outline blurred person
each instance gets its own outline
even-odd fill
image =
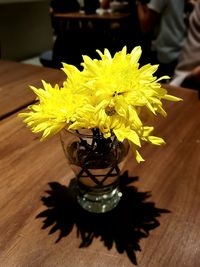
[[[190,15],[192,12],[197,1],[198,0],[185,0],[185,8],[184,12],[185,10],[185,16],[184,14],[185,18],[185,22],[188,27],[189,23],[189,19]]]
[[[99,1],[100,3],[100,7],[103,9],[108,10],[110,7],[110,2],[112,1],[108,0],[101,0]]]
[[[66,12],[74,12],[79,11],[80,7],[80,5],[78,1],[76,0],[51,0],[50,3],[51,9],[52,7],[53,12],[65,13]]]
[[[53,13],[65,13],[74,12],[78,12],[80,9],[81,8],[79,3],[78,0],[51,0],[50,3],[51,17],[52,27],[54,31],[54,34],[57,35],[59,31],[60,25],[59,21],[54,17]]]
[[[144,55],[146,58],[143,60],[147,60],[153,64],[161,64],[157,72],[157,75],[167,75],[172,76],[174,72],[177,62],[186,34],[186,25],[184,21],[185,7],[185,0],[151,0],[149,1],[141,0],[137,2],[137,7],[139,23],[140,23],[141,32],[145,34],[147,33],[151,33],[151,46],[149,50]]]
[[[172,85],[181,86],[189,88],[196,89],[200,92],[200,0],[197,0],[195,6],[195,7],[189,19],[189,25],[187,37],[184,43],[178,62],[177,66],[175,70],[175,74],[173,79],[171,82]]]

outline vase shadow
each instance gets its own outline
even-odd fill
[[[42,229],[50,228],[49,235],[59,231],[59,235],[56,241],[56,243],[69,234],[75,225],[76,229],[81,240],[80,247],[87,247],[92,243],[93,239],[99,237],[106,247],[110,250],[115,243],[118,253],[126,253],[132,263],[137,266],[136,251],[141,251],[139,243],[140,239],[148,237],[149,232],[160,225],[158,218],[162,213],[168,213],[169,210],[157,208],[153,202],[149,202],[145,201],[150,197],[150,192],[140,192],[131,184],[139,178],[137,177],[128,177],[128,172],[126,171],[120,178],[120,185],[123,195],[117,207],[111,211],[106,213],[98,214],[88,212],[81,208],[77,202],[74,192],[75,179],[71,180],[69,187],[64,186],[57,182],[49,182],[50,190],[46,191],[48,195],[42,197],[42,201],[46,208],[45,210],[38,214],[36,218],[44,218]]]

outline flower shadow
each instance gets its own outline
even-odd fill
[[[139,243],[140,239],[148,237],[150,231],[159,226],[159,222],[157,218],[163,213],[169,212],[168,210],[156,208],[154,202],[147,202],[146,199],[150,197],[150,192],[138,192],[137,188],[130,184],[139,179],[136,177],[128,177],[128,172],[125,172],[121,177],[120,181],[120,186],[123,193],[122,199],[116,208],[109,212],[101,214],[96,214],[88,212],[82,209],[76,201],[76,198],[74,192],[75,179],[72,179],[69,188],[56,182],[49,183],[51,190],[46,191],[47,196],[42,197],[42,202],[48,208],[38,214],[36,218],[44,218],[42,229],[50,228],[49,234],[52,234],[58,231],[60,232],[58,237],[56,243],[69,234],[75,225],[76,226],[78,234],[81,238],[80,247],[88,247],[92,242],[94,238],[100,237],[105,246],[110,250],[115,243],[116,248],[119,253],[123,253],[125,252],[133,264],[137,265],[136,251],[141,251]]]

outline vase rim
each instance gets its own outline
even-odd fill
[[[72,130],[64,128],[63,130],[64,132],[68,132],[75,135],[79,137],[92,138],[94,138],[94,135],[91,133],[92,134],[88,133],[81,133],[74,130]],[[77,131],[83,131],[88,132],[92,130],[92,129],[81,128],[81,129]],[[110,137],[115,137],[114,133],[113,135],[112,133]],[[105,139],[107,139],[103,137],[103,136],[98,138]]]

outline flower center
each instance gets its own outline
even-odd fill
[[[105,109],[106,114],[109,116],[111,116],[115,114],[116,112],[114,106],[107,106]]]
[[[112,96],[114,97],[120,95],[124,94],[122,93],[124,92],[119,92],[115,91]]]

